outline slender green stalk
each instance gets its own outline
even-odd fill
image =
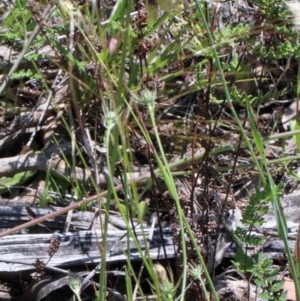
[[[188,268],[187,259],[187,254],[185,234],[184,219],[184,214],[181,207],[179,198],[174,180],[169,167],[168,162],[165,156],[164,149],[163,149],[155,120],[153,103],[148,102],[148,110],[150,118],[153,128],[155,136],[159,149],[159,153],[154,152],[160,171],[171,194],[174,200],[178,216],[180,231],[181,241],[182,257],[183,273],[182,271],[183,276],[182,285],[182,290],[181,300],[186,300],[184,299],[187,283],[187,266]]]
[[[130,275],[130,272],[126,266],[125,269],[125,278],[126,288],[126,292],[127,300],[133,300],[133,296],[132,283]]]
[[[124,88],[125,77],[125,73],[127,54],[127,48],[130,47],[130,13],[132,5],[132,0],[126,0],[126,9],[127,7],[126,13],[126,17],[124,26],[125,30],[123,40],[122,53],[120,65],[120,69],[118,79],[117,93],[116,98],[117,103],[120,105],[122,104],[122,98],[123,100],[122,94],[126,91]],[[122,1],[125,2],[124,0]]]

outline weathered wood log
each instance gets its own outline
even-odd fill
[[[0,231],[11,228],[29,221],[35,218],[40,217],[59,210],[61,207],[50,207],[44,208],[24,206],[19,205],[15,206],[0,206]],[[70,225],[71,229],[78,230],[76,231],[93,229],[97,230],[101,230],[100,219],[97,213],[95,218],[95,212],[81,211],[74,211],[71,216]],[[50,232],[46,230],[57,231],[64,231],[67,215],[63,214],[52,219],[47,220],[43,222],[42,227],[44,226],[45,230],[44,232]],[[110,215],[111,224],[109,224],[112,230],[113,225],[115,226],[114,229],[126,229],[125,223],[120,216],[116,215],[112,212]],[[26,229],[22,232],[27,233],[29,229]],[[102,215],[102,220],[104,220],[104,215]]]
[[[0,243],[0,276],[23,271],[34,269],[34,263],[38,260],[42,261],[47,264],[47,267],[72,267],[80,265],[91,264],[96,265],[100,263],[101,251],[103,249],[102,235],[101,231],[79,231],[74,233],[38,234],[19,234],[1,238]],[[174,232],[169,228],[163,228],[162,232],[158,229],[154,230],[152,239],[147,239],[151,231],[149,228],[144,230],[138,229],[129,235],[126,231],[109,230],[107,233],[106,262],[112,262],[125,261],[129,256],[131,260],[141,260],[143,255],[154,260],[166,258],[174,258],[176,253],[177,249],[173,242]],[[59,247],[51,258],[48,253],[53,242],[53,238],[59,241]]]
[[[45,262],[49,261],[46,266],[55,266],[69,267],[81,264],[99,264],[102,247],[102,239],[100,221],[94,220],[94,213],[82,212],[73,213],[72,221],[73,229],[81,229],[72,233],[38,234],[20,234],[7,236],[0,239],[0,271],[8,273],[33,269],[34,262],[38,259]],[[141,260],[142,255],[149,250],[148,256],[153,259],[174,258],[179,247],[174,242],[175,233],[167,227],[161,229],[155,228],[153,238],[147,239],[151,231],[149,226],[143,224],[144,232],[137,225],[135,232],[136,237],[132,234],[127,233],[125,224],[120,217],[112,215],[112,221],[107,234],[107,262],[114,262],[124,260],[129,256],[131,260]],[[278,260],[286,260],[284,247],[277,234],[275,217],[271,209],[261,229],[253,229],[250,233],[264,238],[265,242],[261,250],[271,258]],[[299,195],[282,198],[283,208],[287,218],[288,234],[288,245],[293,251],[300,217],[299,210]],[[12,207],[0,206],[1,229],[12,226],[21,220],[25,222],[31,218],[26,208],[21,206]],[[45,222],[45,226],[54,229],[63,227],[66,215]],[[51,259],[47,253],[52,237],[56,237],[61,242],[58,250]],[[36,208],[30,208],[37,217],[48,213],[55,208]],[[227,252],[227,257],[232,257],[235,252],[234,243]],[[81,231],[84,229],[89,229],[92,221],[95,227],[90,231]],[[112,227],[117,221],[121,230]],[[255,251],[248,247],[249,255]],[[140,247],[141,252],[137,251]]]
[[[100,250],[102,250],[102,233],[101,220],[104,221],[104,215],[91,212],[78,211],[72,213],[71,224],[70,228],[75,232],[61,233],[47,233],[50,230],[63,230],[66,222],[66,214],[57,217],[44,222],[40,229],[45,233],[39,234],[36,233],[32,234],[26,233],[7,236],[0,239],[0,276],[33,269],[35,261],[39,260],[47,263],[47,267],[73,267],[77,265],[91,264],[95,265],[100,263]],[[177,248],[173,243],[174,234],[168,227],[161,230],[154,228],[153,237],[147,238],[151,232],[150,227],[145,224],[139,226],[137,222],[133,222],[135,230],[130,235],[127,231],[126,223],[120,216],[110,213],[107,235],[107,262],[113,262],[125,260],[129,255],[131,260],[141,260],[142,255],[138,250],[140,247],[141,252],[154,260],[164,258],[174,258]],[[45,208],[18,206],[0,206],[0,229],[4,229],[18,225],[28,221],[34,217],[42,216],[60,209],[56,207]],[[57,251],[51,258],[47,253],[55,237],[59,242],[59,246]],[[136,240],[132,239],[136,234]],[[28,232],[27,228],[24,232]]]

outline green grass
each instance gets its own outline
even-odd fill
[[[142,268],[145,272],[152,292],[160,300],[185,300],[195,284],[204,300],[219,300],[213,280],[213,273],[207,269],[204,247],[187,213],[193,212],[195,200],[192,194],[196,188],[197,178],[201,178],[204,191],[208,191],[210,181],[214,180],[206,171],[211,167],[222,175],[229,171],[233,174],[253,169],[260,179],[260,189],[273,192],[268,203],[275,210],[279,236],[284,245],[293,278],[297,279],[298,272],[287,242],[287,227],[280,201],[280,188],[273,181],[275,166],[287,168],[288,164],[300,158],[297,154],[289,157],[282,152],[281,158],[267,159],[266,144],[273,140],[294,137],[299,148],[298,124],[292,124],[291,132],[279,133],[275,125],[266,133],[260,133],[257,109],[272,99],[282,99],[299,94],[299,81],[297,77],[289,81],[283,71],[279,77],[272,69],[280,70],[292,60],[298,61],[299,43],[290,43],[298,36],[287,21],[287,12],[284,2],[267,0],[254,2],[260,7],[258,17],[266,21],[265,29],[254,22],[217,28],[216,11],[206,3],[196,0],[191,5],[161,1],[156,4],[120,0],[111,8],[97,10],[84,1],[81,5],[66,1],[56,1],[52,4],[41,3],[37,10],[29,6],[27,1],[17,1],[16,7],[1,25],[0,38],[8,45],[12,45],[19,54],[17,63],[5,71],[9,78],[1,84],[0,91],[7,106],[24,107],[21,94],[13,101],[4,94],[15,85],[23,85],[30,79],[40,80],[44,92],[50,91],[54,95],[51,104],[55,109],[60,127],[58,136],[53,135],[50,140],[58,146],[66,140],[71,142],[71,152],[61,152],[61,157],[73,171],[78,166],[93,173],[88,186],[79,183],[76,177],[67,179],[62,191],[57,191],[61,197],[68,193],[80,200],[105,193],[105,201],[98,199],[98,208],[104,211],[101,258],[102,262],[99,277],[98,300],[108,300],[108,290],[106,258],[109,251],[107,244],[107,232],[110,210],[118,211],[126,223],[129,237],[134,240],[142,258]],[[162,282],[156,265],[140,247],[132,228],[132,222],[135,218],[141,223],[147,219],[150,204],[159,198],[174,212],[173,223],[177,226],[180,249],[176,276],[170,269]],[[137,295],[145,297],[140,274],[128,259],[124,266],[127,298],[132,301]],[[57,101],[52,77],[42,70],[46,63],[49,69],[57,68],[69,89]],[[131,176],[137,153],[144,155],[148,167],[143,186]],[[184,107],[187,112],[180,117],[167,117],[165,113],[176,107],[178,101],[186,101],[198,97],[196,109]],[[0,179],[1,194],[8,193],[10,189],[24,184],[24,179],[18,174],[10,179]],[[177,178],[186,178],[191,184],[188,210],[176,183]],[[59,190],[59,181],[50,169],[45,174],[47,190]],[[268,71],[255,75],[259,70],[251,66],[244,48]],[[107,172],[109,181],[106,188],[99,187],[98,175],[103,169]],[[215,157],[222,156],[233,156],[229,166],[217,166]],[[240,148],[248,153],[248,163],[236,164]],[[56,55],[48,57],[37,51],[48,45]],[[262,260],[258,269],[248,269],[257,279],[264,262],[269,269],[269,262]],[[56,201],[45,192],[40,205]],[[300,301],[299,281],[295,279],[297,299]],[[227,140],[216,134],[218,130],[226,133]],[[223,190],[230,190],[232,182],[227,181]],[[122,190],[114,183],[117,178],[123,185]],[[255,83],[256,90],[242,89]],[[260,41],[261,33],[272,38]],[[105,151],[97,153],[95,145]],[[265,8],[272,4],[272,12]],[[218,111],[213,111],[213,106],[218,106]],[[205,237],[205,229],[200,229]]]

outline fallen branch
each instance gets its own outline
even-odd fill
[[[30,153],[23,155],[12,157],[0,159],[0,177],[8,177],[12,176],[17,173],[31,170],[36,171],[42,171],[46,172],[49,170],[52,175],[62,178],[69,178],[76,179],[84,184],[90,183],[93,175],[91,171],[87,169],[83,169],[78,167],[70,167],[65,161],[61,159],[56,156],[52,158],[48,158],[42,151],[37,153]],[[100,185],[107,184],[107,176],[103,173],[99,175],[99,183],[96,184]]]
[[[23,234],[10,236],[0,240],[0,277],[26,270],[34,270],[34,263],[38,260],[47,263],[47,267],[71,267],[89,264],[98,265],[101,260],[100,252],[101,248],[102,236],[101,231],[79,231],[74,233],[40,234]],[[126,230],[124,231],[108,230],[107,237],[106,262],[126,261],[128,255],[131,260],[141,260],[143,255],[154,260],[170,258],[174,258],[177,251],[173,241],[174,232],[169,228],[164,228],[160,230],[156,228],[150,241],[147,238],[151,232],[151,229],[135,229],[136,240],[131,237]],[[54,255],[50,257],[47,251],[52,243],[53,239],[59,242],[59,246]]]

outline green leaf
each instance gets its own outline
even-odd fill
[[[110,22],[113,22],[122,21],[124,16],[124,11],[125,13],[127,1],[125,0],[118,0],[114,7],[112,14],[110,18]]]
[[[138,217],[140,220],[144,220],[145,217],[148,211],[148,205],[145,201],[141,201],[138,205]]]
[[[127,219],[127,209],[126,205],[119,203],[118,206],[119,211],[121,215],[124,219]]]
[[[15,186],[20,186],[22,185],[31,178],[33,177],[36,172],[34,171],[24,171],[26,172],[21,172],[16,174],[12,177],[4,177],[0,178],[0,194],[2,194],[11,191],[9,190]]]
[[[298,130],[300,129],[300,125],[296,120],[292,120],[290,123],[291,130],[294,131]],[[296,145],[297,152],[300,152],[300,134],[297,134],[293,136],[295,141]]]

